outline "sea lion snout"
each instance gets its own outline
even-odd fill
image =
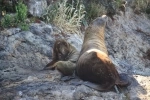
[[[108,19],[109,18],[105,15],[102,15],[102,17],[99,17],[95,19],[92,23],[92,25],[103,26],[105,26]]]
[[[56,48],[58,55],[58,60],[64,60],[62,61],[66,60],[67,55],[68,56],[69,51],[68,47],[69,49],[69,45],[66,41],[62,40],[58,40],[55,47],[56,47]]]

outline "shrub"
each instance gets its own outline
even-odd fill
[[[19,26],[22,30],[28,30],[29,29],[29,25],[27,24],[26,24],[25,20],[27,17],[27,6],[26,6],[21,2],[23,1],[19,1],[18,5],[16,7],[16,12],[15,16],[12,14],[8,14],[4,15],[4,16],[1,21],[1,26],[6,28],[11,27]]]
[[[136,8],[143,12],[147,12],[148,8],[149,10],[150,0],[134,0],[134,2],[133,6],[135,6],[135,8]]]
[[[45,23],[49,23],[53,22],[54,19],[58,11],[58,9],[59,7],[57,2],[53,4],[48,6],[46,10],[46,12],[47,13],[43,14],[42,18],[47,22]]]
[[[106,11],[104,6],[100,4],[95,2],[92,2],[88,4],[86,8],[86,19],[90,21],[94,19],[99,16],[104,15],[102,14],[106,14]]]
[[[29,30],[29,25],[25,23],[19,23],[18,25],[21,29],[22,30],[26,31]]]
[[[116,0],[115,5],[116,5],[116,9],[117,9],[121,6],[122,2],[122,0]]]
[[[146,13],[149,14],[150,14],[150,2],[148,6],[146,9]]]
[[[23,1],[19,1],[17,6],[16,7],[16,19],[19,21],[23,21],[24,22],[27,17],[27,6],[26,5],[21,2]]]
[[[5,14],[7,15],[4,15],[3,20],[2,18],[1,23],[2,27],[11,27],[16,25],[14,18],[12,17],[15,17],[9,14]]]
[[[59,2],[56,4],[55,4],[53,9],[49,9],[53,7],[48,7],[47,12],[43,17],[48,23],[53,22],[53,24],[59,27],[63,32],[68,33],[66,32],[74,33],[78,33],[79,28],[81,25],[81,21],[84,17],[85,16],[85,12],[83,4],[81,4],[80,5],[79,0],[77,0],[76,5],[74,8],[74,4],[69,4],[68,5],[67,0],[62,1],[64,2]]]
[[[5,12],[14,12],[15,11],[16,1],[18,0],[0,0],[0,13]]]

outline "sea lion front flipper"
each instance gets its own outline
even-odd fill
[[[54,70],[55,69],[55,65],[53,65],[57,62],[56,61],[52,61],[46,65],[43,69],[44,70]]]
[[[76,64],[70,61],[59,61],[54,64],[57,70],[63,74],[64,76],[68,76],[73,75],[73,74],[75,70]]]

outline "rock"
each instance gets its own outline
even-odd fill
[[[41,17],[43,13],[44,13],[47,6],[47,1],[45,0],[28,0],[30,1],[26,3],[29,3],[27,4],[28,6],[28,10],[30,14],[34,16]]]
[[[108,49],[109,55],[110,53],[116,63],[120,63],[118,64],[121,65],[116,68],[124,70],[124,72],[135,74],[146,75],[150,75],[150,67],[147,67],[150,65],[150,61],[146,58],[145,59],[144,55],[147,56],[147,54],[146,54],[149,49],[150,45],[150,38],[148,34],[149,34],[150,30],[149,31],[150,26],[150,22],[147,18],[143,16],[133,15],[132,16],[133,12],[132,10],[128,8],[128,12],[125,14],[128,14],[124,17],[122,16],[118,16],[118,21],[117,19],[114,25],[110,25],[108,22],[109,29],[106,29],[106,42]],[[130,17],[132,18],[127,18]],[[130,23],[125,23],[128,22]],[[137,30],[138,28],[138,32]]]
[[[1,68],[4,72],[2,76],[3,78],[8,76],[10,72],[11,73],[13,74],[7,79],[12,79],[14,80],[18,78],[16,77],[22,77],[28,73],[28,71],[31,72],[31,70],[37,71],[43,68],[49,61],[48,57],[51,57],[52,55],[51,49],[53,45],[54,41],[54,39],[49,35],[52,34],[52,28],[50,25],[46,25],[40,24],[42,25],[36,24],[34,24],[34,26],[37,28],[33,28],[33,24],[29,27],[31,32],[28,31],[25,31],[21,32],[14,28],[12,29],[2,31],[2,34],[3,38],[0,38],[0,41],[4,41],[1,43],[0,58],[0,70]],[[41,26],[40,28],[38,27]],[[5,33],[10,33],[8,34]]]

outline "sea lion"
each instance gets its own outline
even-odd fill
[[[107,47],[106,49],[104,37],[106,23],[107,17],[106,15],[101,16],[103,17],[99,17],[94,20],[88,27],[85,32],[84,40],[83,43],[81,51],[77,62],[76,71],[77,76],[81,78],[82,80],[92,82],[100,85],[98,87],[97,91],[98,90],[102,91],[106,91],[108,90],[114,86],[118,85],[120,86],[124,86],[128,85],[129,82],[121,77],[119,74],[111,60],[108,56]],[[93,86],[88,85],[91,87]]]
[[[47,66],[43,69],[45,70],[49,69],[52,70],[56,68],[59,71],[65,76],[72,75],[75,70],[76,64],[77,58],[78,60],[79,53],[76,49],[76,48],[71,45],[71,44],[66,41],[62,39],[60,40],[56,40],[55,44],[54,42],[53,52],[52,61],[46,65]]]

